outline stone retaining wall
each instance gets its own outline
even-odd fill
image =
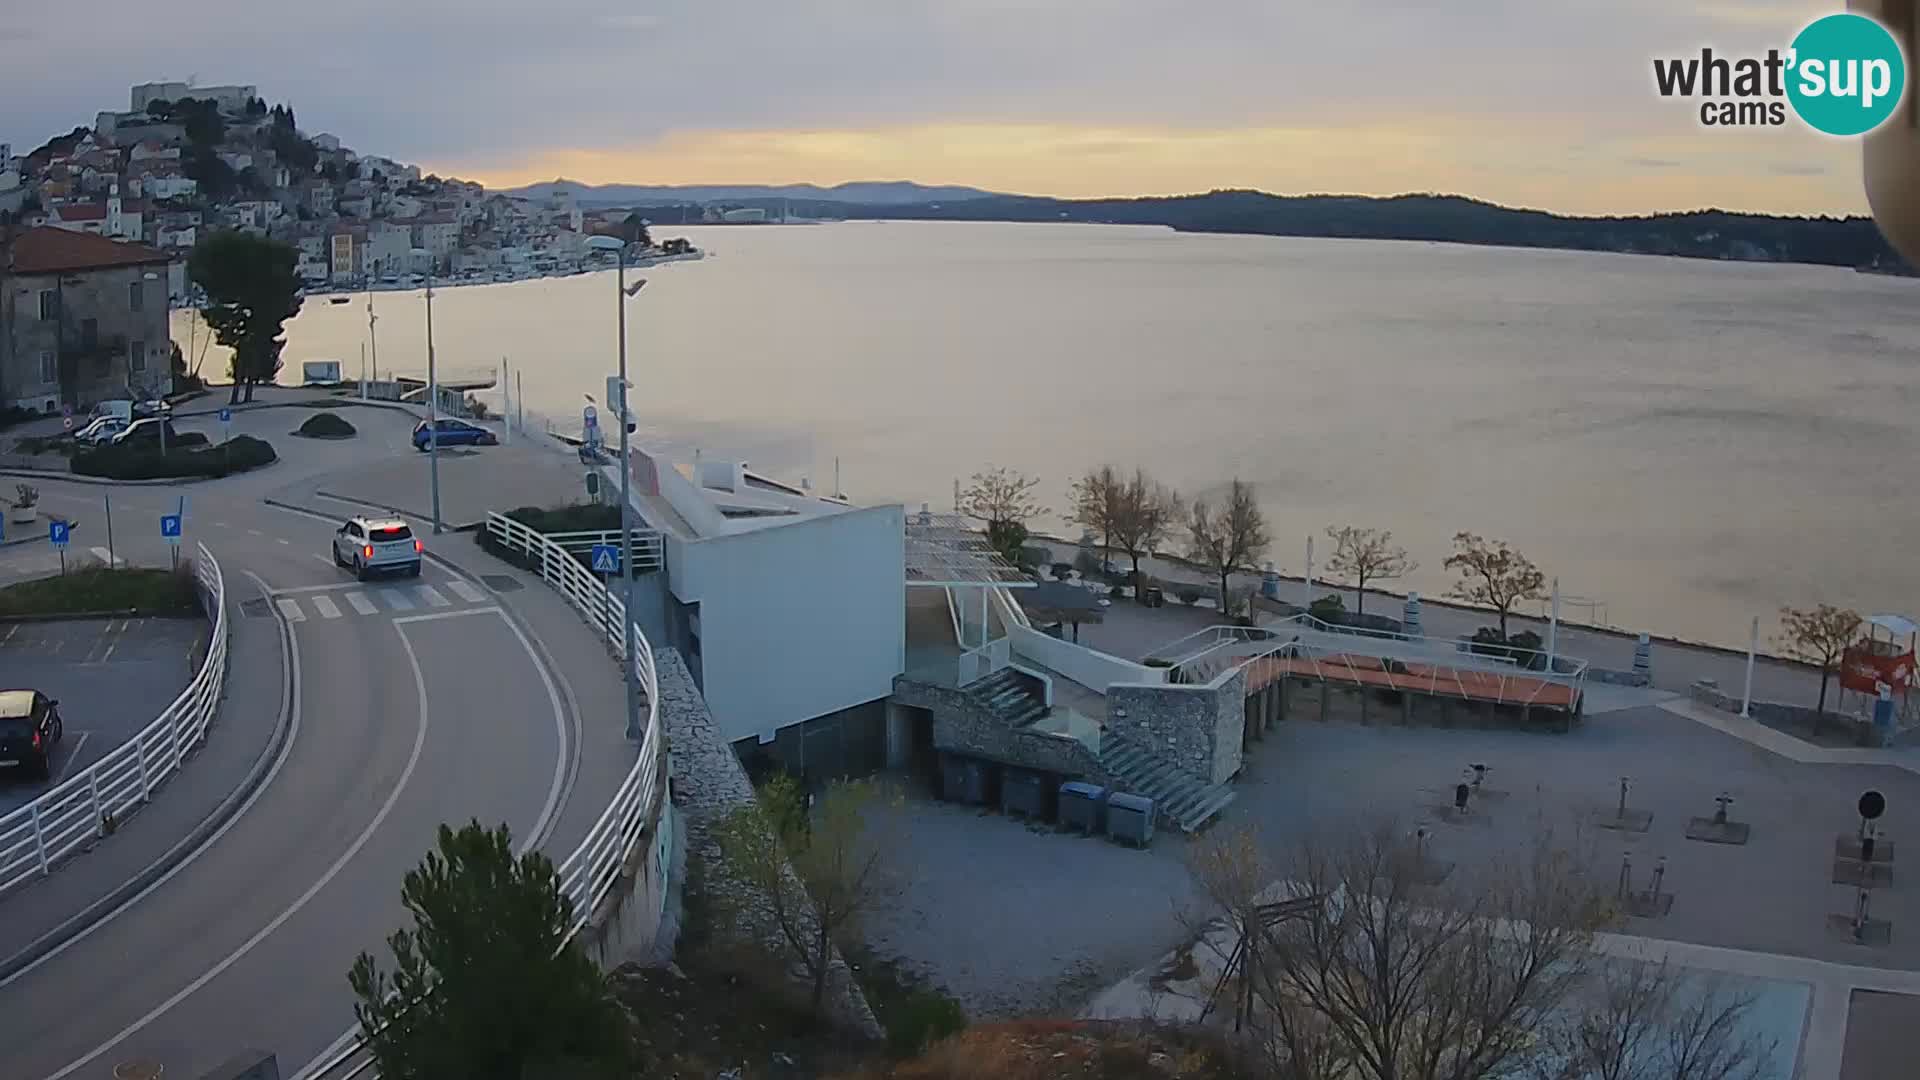
[[[932,720],[934,748],[1106,785],[1113,782],[1089,747],[1069,736],[1013,728],[980,706],[963,691],[935,686],[898,675],[894,681],[893,703],[929,710]]]
[[[1851,734],[1856,745],[1874,747],[1900,741],[1900,732],[1888,739],[1870,723],[1855,717],[1830,711],[1820,718],[1815,708],[1771,702],[1753,701],[1749,706],[1750,717],[1770,726],[1788,729],[1812,730],[1817,723],[1828,730],[1845,730]],[[1721,692],[1715,679],[1701,679],[1689,686],[1689,697],[1694,703],[1737,715],[1741,708],[1741,697]]]
[[[1240,771],[1242,762],[1247,678],[1245,669],[1237,667],[1206,684],[1114,684],[1107,689],[1107,728],[1134,740],[1180,770],[1215,784],[1225,783]]]

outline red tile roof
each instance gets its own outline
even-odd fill
[[[121,242],[105,237],[46,226],[17,231],[11,237],[12,272],[19,274],[57,273],[153,264],[167,265],[173,258],[167,253],[144,245]]]
[[[50,208],[59,220],[70,222],[104,220],[107,216],[107,209],[104,205],[96,203],[78,203],[72,204],[57,205]]]

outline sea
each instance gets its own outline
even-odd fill
[[[1054,531],[1072,479],[1100,463],[1142,468],[1189,496],[1215,496],[1234,477],[1255,485],[1276,540],[1266,557],[1283,573],[1300,572],[1308,538],[1339,524],[1389,529],[1421,564],[1399,587],[1444,593],[1451,538],[1463,531],[1508,541],[1559,582],[1569,617],[1744,648],[1753,616],[1771,634],[1780,606],[1825,603],[1920,616],[1920,508],[1908,471],[1920,458],[1920,281],[1818,267],[1436,244],[1187,234],[1161,228],[1086,224],[850,222],[802,226],[660,227],[709,251],[708,259],[637,271],[648,283],[627,305],[630,371],[643,442],[690,457],[693,449],[863,502],[950,507],[956,482],[994,465],[1035,475]],[[528,410],[571,432],[616,366],[616,283],[608,273],[436,290],[431,310],[437,361],[444,373],[514,372]],[[369,342],[365,297],[341,305],[312,298],[288,328],[286,382],[310,359],[337,359],[357,374]],[[420,292],[374,294],[379,372],[424,372],[427,310]]]

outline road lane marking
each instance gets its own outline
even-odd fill
[[[286,539],[282,538],[276,538],[278,543],[282,545],[290,545],[290,541]]]
[[[454,610],[418,615],[398,617],[392,620],[396,624],[425,622],[479,615],[501,613],[501,609],[495,605],[489,607]]]
[[[331,598],[324,595],[317,595],[309,599],[312,604],[324,619],[335,619],[340,618],[342,614]]]
[[[274,589],[274,595],[286,595],[338,591],[362,588],[363,584],[357,581],[331,584]]]
[[[359,615],[373,615],[377,613],[377,609],[364,592],[350,592],[345,594],[347,601]]]
[[[424,584],[416,587],[416,592],[430,607],[443,608],[452,605],[449,600],[432,586]]]
[[[276,603],[285,618],[291,622],[305,622],[305,616],[297,601],[290,598],[278,598]]]
[[[92,554],[110,567],[126,565],[126,559],[115,557],[114,553],[104,546],[94,546],[89,549]]]
[[[429,726],[427,691],[423,672],[412,644],[401,629],[400,635],[417,686],[418,725],[411,753],[395,785],[374,817],[346,851],[304,892],[286,909],[244,942],[224,959],[110,1039],[50,1076],[46,1080],[62,1080],[87,1066],[147,1026],[229,969],[299,912],[342,871],[369,841],[393,810],[421,759]]]
[[[327,558],[319,555],[316,553],[310,553],[312,558],[324,564],[337,565]]]
[[[20,980],[109,924],[192,865],[238,824],[269,788],[289,758],[301,727],[300,687],[301,680],[298,642],[296,636],[289,632],[282,635],[282,658],[288,675],[281,708],[281,717],[288,727],[288,735],[266,776],[229,819],[157,879],[70,938],[4,979],[0,979],[0,990]],[[271,587],[257,574],[250,570],[242,570],[255,583],[263,598],[272,596]],[[149,866],[162,865],[173,855],[170,850]]]
[[[487,598],[483,592],[468,582],[458,579],[451,579],[446,584],[448,588],[463,599],[471,603],[483,603]]]
[[[250,528],[246,530],[250,535],[258,537],[265,535],[259,530]]]
[[[48,781],[49,785],[57,785],[62,779],[73,767],[78,760],[82,749],[92,733],[91,731],[78,732],[78,738],[73,744],[67,757],[65,766],[58,770]]]
[[[380,591],[390,609],[397,611],[412,610],[415,606],[402,590],[396,588]]]

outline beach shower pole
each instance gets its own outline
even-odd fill
[[[438,467],[437,440],[437,402],[438,388],[431,314],[432,286],[432,274],[426,276],[425,300],[427,360],[428,366],[428,421],[431,494],[433,533],[437,535],[443,532],[441,516],[440,481]]]
[[[1312,601],[1313,563],[1313,537],[1309,535],[1306,542],[1306,567],[1303,579],[1302,606],[1303,613],[1310,609]]]
[[[1557,650],[1557,633],[1559,619],[1561,596],[1557,576],[1552,582],[1551,610],[1547,643],[1547,671],[1550,676],[1554,671],[1554,661]]]
[[[1751,621],[1749,648],[1746,662],[1742,706],[1740,714],[1741,718],[1750,718],[1750,710],[1755,659],[1759,634],[1759,616],[1754,616]]]

